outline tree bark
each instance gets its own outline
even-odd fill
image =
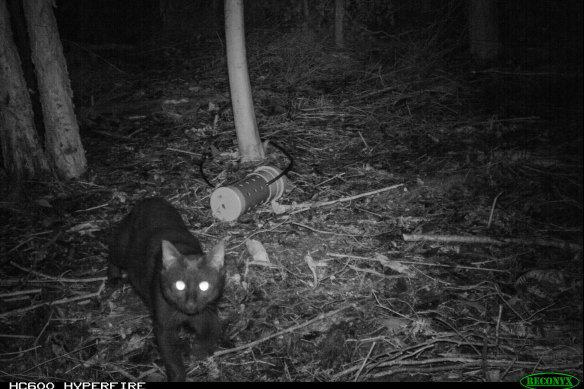
[[[4,167],[12,181],[19,187],[24,180],[46,176],[50,173],[49,165],[41,146],[34,122],[32,106],[26,83],[22,71],[21,63],[10,27],[11,25],[5,0],[0,0],[0,142]]]
[[[246,57],[243,4],[243,0],[225,0],[225,19],[226,41],[228,71],[234,119],[240,154],[242,162],[259,161],[264,160],[264,152],[257,126],[250,83]]]
[[[52,8],[53,2],[49,0],[24,0],[23,5],[24,11],[27,21],[33,61],[37,77],[45,127],[45,150],[60,178],[67,179],[79,177],[86,169],[85,153],[79,135],[79,129],[75,115],[69,78],[54,14]]]

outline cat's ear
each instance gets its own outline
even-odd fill
[[[171,242],[162,239],[161,245],[162,249],[162,260],[164,268],[167,269],[172,265],[176,263],[181,256],[181,254]]]
[[[207,255],[207,260],[209,265],[218,270],[222,269],[224,265],[225,242],[225,238],[215,245],[211,251]]]

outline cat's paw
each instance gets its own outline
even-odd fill
[[[192,355],[195,360],[203,360],[213,355],[215,349],[215,345],[208,342],[195,341],[192,350]]]
[[[107,274],[108,280],[122,279],[122,273],[121,269],[117,266],[111,263],[110,263],[108,267]]]

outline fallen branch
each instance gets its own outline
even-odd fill
[[[385,275],[371,269],[361,268],[352,265],[348,265],[348,267],[358,272],[361,272],[371,274],[387,279],[394,279],[406,277],[405,275]]]
[[[417,261],[410,261],[398,260],[392,259],[392,261],[402,264],[409,264],[418,266],[423,266],[440,267],[456,269],[475,270],[480,271],[503,272],[507,273],[509,271],[500,269],[486,268],[482,268],[474,266],[451,265],[436,263],[429,263]],[[386,262],[378,258],[370,258],[357,256],[346,254],[331,253],[329,252],[327,256],[338,258],[346,258],[358,260],[363,260],[377,262],[384,266],[388,266]],[[358,268],[354,268],[354,270],[362,271],[365,269]],[[329,261],[328,259],[325,259],[324,262]],[[349,267],[353,268],[350,264]],[[386,277],[386,275],[382,275]]]
[[[23,350],[16,351],[12,352],[1,353],[0,355],[1,357],[12,356],[21,356],[25,353],[36,350],[37,349],[44,346],[38,345],[37,345],[30,348]],[[29,336],[25,338],[34,338],[33,336]],[[25,339],[24,335],[20,338]]]
[[[400,360],[377,363],[370,371],[374,369],[386,368],[395,366],[398,369],[386,371],[380,374],[367,373],[365,377],[375,377],[392,375],[398,372],[414,370],[417,367],[422,367],[423,371],[434,366],[428,365],[443,364],[448,364],[449,369],[454,371],[456,367],[481,367],[485,360],[477,358],[460,357],[431,358],[423,360]],[[486,361],[490,367],[506,367],[510,365],[518,366],[526,368],[532,368],[537,367],[538,362],[530,361],[519,361],[515,358],[510,357],[502,358],[496,359],[487,359]],[[356,365],[341,372],[334,375],[332,380],[338,380],[343,376],[356,371],[360,370],[360,365]],[[543,369],[549,370],[564,370],[570,368],[578,368],[578,363],[556,366],[548,366]]]
[[[353,382],[357,382],[358,379],[362,371],[369,359],[373,350],[376,345],[376,342],[374,341],[371,346],[369,351],[361,366],[354,379]]]
[[[392,186],[372,191],[352,196],[342,198],[330,201],[318,202],[312,204],[307,202],[296,205],[294,208],[300,208],[289,213],[294,214],[306,211],[307,210],[325,206],[327,206],[342,202],[352,201],[361,198],[375,195],[376,194],[395,189],[404,186],[404,184],[398,184]]]
[[[509,244],[532,245],[560,248],[568,248],[573,251],[582,251],[582,246],[578,244],[559,241],[552,241],[538,238],[534,239],[501,238],[497,239],[483,236],[469,236],[447,235],[406,234],[403,234],[404,241],[412,242],[423,241],[427,241],[449,243],[483,244],[491,244],[500,245]]]
[[[41,289],[33,289],[29,290],[25,290],[12,292],[2,293],[0,294],[0,298],[15,297],[15,296],[33,294],[39,293],[43,290]]]
[[[322,314],[320,314],[316,317],[308,321],[288,328],[277,332],[273,334],[257,340],[234,348],[218,351],[213,354],[213,357],[216,357],[235,352],[247,349],[255,346],[266,341],[282,335],[286,333],[292,332],[309,325],[317,321],[336,315],[344,310],[349,308],[354,307],[354,304],[350,304],[335,310]]]

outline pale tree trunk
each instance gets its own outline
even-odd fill
[[[34,123],[32,106],[26,83],[22,72],[21,63],[12,35],[6,1],[0,0],[0,143],[2,150],[3,164],[11,179],[18,187],[25,180],[33,178],[40,178],[49,174],[50,169],[39,141],[38,135]]]
[[[23,5],[31,44],[32,58],[36,72],[45,128],[45,134],[46,152],[59,176],[64,179],[78,178],[86,169],[85,153],[79,135],[79,128],[75,117],[69,78],[55,19],[52,8],[53,0],[24,0]]]
[[[344,33],[343,26],[345,10],[345,0],[335,0],[335,45],[337,49],[342,49],[344,46]]]
[[[471,0],[469,12],[469,28],[470,48],[471,54],[477,62],[482,65],[487,65],[496,60],[499,55],[500,46],[498,29],[497,6],[496,0]]]
[[[234,120],[237,135],[240,154],[242,162],[259,161],[264,160],[264,152],[257,127],[246,57],[243,4],[243,0],[225,0],[225,20],[226,40],[227,62]]]

